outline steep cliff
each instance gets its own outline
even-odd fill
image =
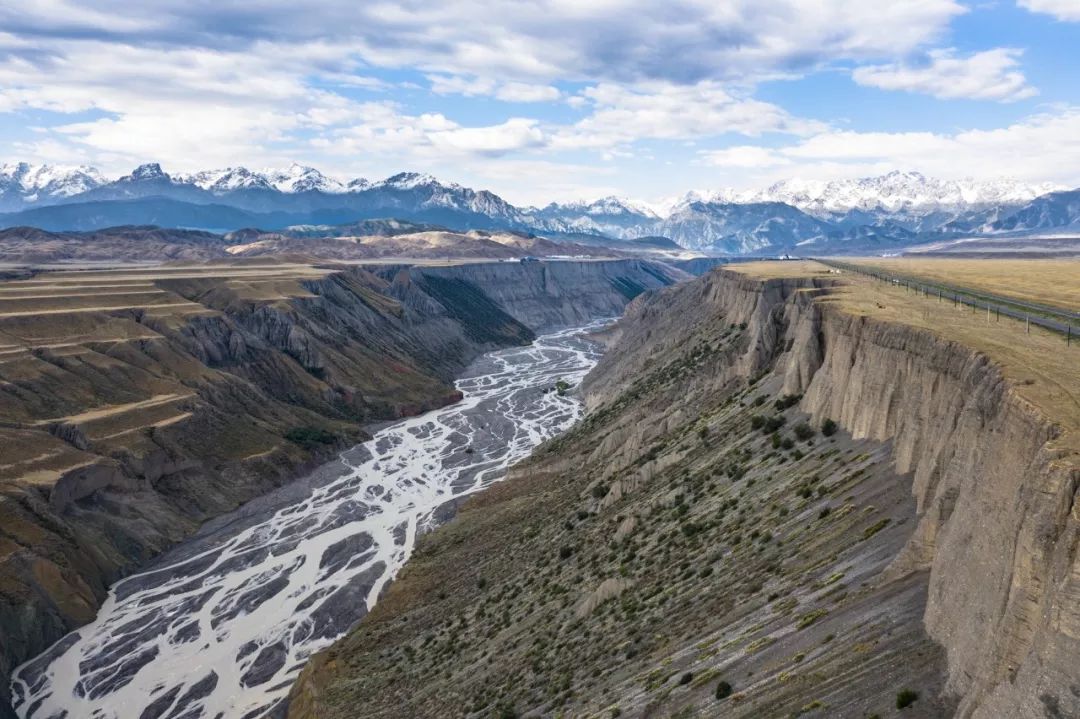
[[[110,583],[194,531],[201,522],[275,487],[364,436],[362,423],[416,413],[457,399],[453,377],[478,354],[497,347],[530,342],[536,329],[612,314],[629,299],[612,282],[655,288],[684,276],[659,264],[589,263],[579,270],[512,263],[494,272],[465,265],[424,271],[399,268],[388,279],[364,268],[317,268],[276,263],[40,276],[4,285],[0,301],[0,693],[0,716],[11,710],[6,701],[9,671],[94,615]],[[579,303],[569,310],[562,297],[574,297]]]
[[[372,717],[512,714],[658,716],[882,716],[904,703],[907,716],[1060,717],[1080,715],[1077,628],[1077,456],[1064,428],[1031,404],[988,356],[927,331],[851,313],[835,300],[844,290],[826,272],[768,280],[717,269],[702,279],[635,300],[619,323],[601,335],[610,349],[584,385],[591,412],[584,423],[516,469],[509,481],[472,500],[453,523],[430,536],[376,610],[351,635],[314,660],[294,689],[291,717],[338,717],[362,701]]]

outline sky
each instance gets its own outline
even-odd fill
[[[117,176],[146,161],[175,173],[242,165],[253,169],[303,163],[342,179],[379,179],[401,171],[425,172],[528,204],[615,195],[658,201],[693,189],[758,188],[782,179],[830,180],[909,169],[945,179],[1006,177],[1080,187],[1080,0],[666,0],[425,0],[312,0],[153,0],[40,0],[0,5],[0,160],[92,165]]]

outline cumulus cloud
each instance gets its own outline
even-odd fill
[[[327,42],[350,49],[371,64],[519,81],[564,78],[592,81],[638,82],[652,80],[691,83],[706,79],[743,79],[747,74],[798,71],[835,59],[879,58],[903,54],[939,36],[952,19],[966,10],[955,0],[921,0],[883,5],[856,0],[829,0],[812,4],[795,0],[674,0],[662,4],[647,0],[608,0],[586,4],[572,0],[536,0],[526,3],[485,0],[433,3],[426,0],[399,0],[393,3],[359,3],[337,0],[298,3],[292,0],[198,2],[167,0],[141,4],[120,0],[95,0],[91,3],[55,0],[0,9],[0,25],[10,33],[47,40],[77,40],[92,37],[131,44],[172,45],[230,50],[269,40],[289,44]]]
[[[1080,21],[1080,5],[1074,0],[1019,0],[1018,5],[1030,11],[1050,15],[1062,21]]]
[[[717,153],[701,153],[700,157],[707,164],[725,166],[730,158],[745,160],[743,167],[758,171],[755,176],[759,181],[788,176],[822,179],[876,174],[896,169],[910,169],[945,178],[1010,176],[1029,181],[1051,181],[1073,186],[1080,182],[1080,107],[1064,107],[1055,111],[1030,116],[1007,126],[991,130],[973,129],[951,133],[826,131],[785,147],[766,149],[751,145],[736,146]]]
[[[428,79],[433,93],[440,95],[489,96],[508,102],[530,103],[555,101],[561,97],[561,92],[551,85],[516,82],[499,83],[489,78],[437,75],[429,75]]]
[[[555,140],[556,146],[564,148],[608,148],[641,139],[681,140],[735,133],[754,136],[770,132],[806,134],[823,129],[823,124],[794,117],[775,104],[733,95],[717,82],[705,81],[689,86],[660,83],[631,87],[606,83],[585,89],[580,96],[592,109],[591,113],[574,125],[560,130]]]
[[[921,63],[894,63],[856,68],[852,77],[858,84],[889,90],[896,90],[926,94],[943,99],[969,99],[1011,102],[1036,95],[1036,90],[1029,86],[1023,73],[1018,68],[1022,50],[1007,48],[996,48],[962,57],[953,49],[941,49],[930,51]]]

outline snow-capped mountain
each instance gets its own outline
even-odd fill
[[[716,249],[735,254],[745,254],[767,249],[788,251],[803,243],[821,238],[834,228],[828,223],[783,203],[769,202],[739,204],[727,202],[691,202],[680,206],[659,225],[657,234],[670,238],[684,247],[695,249]]]
[[[894,171],[882,176],[824,182],[795,179],[781,181],[765,189],[745,191],[722,189],[707,197],[708,201],[746,204],[752,202],[779,202],[793,206],[818,217],[833,217],[855,211],[883,213],[891,217],[918,217],[934,213],[966,211],[997,205],[1021,206],[1039,196],[1062,188],[1051,183],[1031,184],[1007,178],[984,180],[943,180],[927,177],[917,172]],[[694,194],[688,201],[702,198]]]
[[[792,179],[758,190],[691,191],[662,207],[617,197],[519,208],[488,190],[476,190],[422,173],[404,172],[379,180],[333,178],[298,162],[282,169],[254,170],[241,166],[171,175],[156,163],[146,163],[112,182],[93,169],[16,163],[0,167],[0,225],[29,224],[56,229],[94,229],[111,224],[171,224],[229,230],[251,225],[271,229],[297,224],[331,225],[390,218],[457,229],[509,229],[561,237],[604,236],[625,240],[662,235],[687,247],[736,253],[789,251],[806,246],[836,250],[898,246],[975,233],[1009,233],[1080,228],[1080,210],[1070,192],[1045,194],[1056,187],[1008,180],[938,180],[913,172],[894,172],[877,177],[825,182]]]
[[[231,167],[223,169],[204,171],[188,175],[179,175],[178,180],[187,183],[216,194],[221,194],[246,189],[269,190],[275,189],[270,183],[266,176],[243,167]]]
[[[324,175],[316,169],[311,167],[293,163],[288,168],[277,170],[269,170],[264,173],[267,182],[276,189],[284,193],[319,192],[323,193],[336,194],[346,192],[346,186],[342,183]]]
[[[78,195],[101,185],[107,182],[96,169],[86,166],[34,165],[24,162],[0,165],[0,209],[11,209],[30,204],[47,202],[52,199],[63,198]]]
[[[597,200],[566,203],[552,203],[542,208],[529,208],[525,210],[528,223],[540,229],[564,232],[601,234],[621,238],[633,238],[651,235],[661,218],[647,206],[626,199],[608,196]]]
[[[1072,232],[1080,231],[1080,190],[1051,193],[1037,198],[1010,216],[997,220],[990,225],[991,230],[1001,232],[1033,232],[1044,231],[1049,233]]]

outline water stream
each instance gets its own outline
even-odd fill
[[[509,465],[527,455],[537,444],[569,428],[583,412],[578,401],[552,389],[559,379],[576,386],[600,356],[598,347],[582,338],[582,327],[541,336],[533,345],[490,353],[475,362],[456,384],[465,396],[458,404],[392,424],[307,479],[216,521],[142,573],[116,583],[94,622],[72,633],[41,656],[19,668],[12,683],[17,715],[35,719],[146,719],[249,718],[273,716],[308,657],[334,641],[365,615],[409,556],[418,535],[450,514],[456,500],[501,479]]]

